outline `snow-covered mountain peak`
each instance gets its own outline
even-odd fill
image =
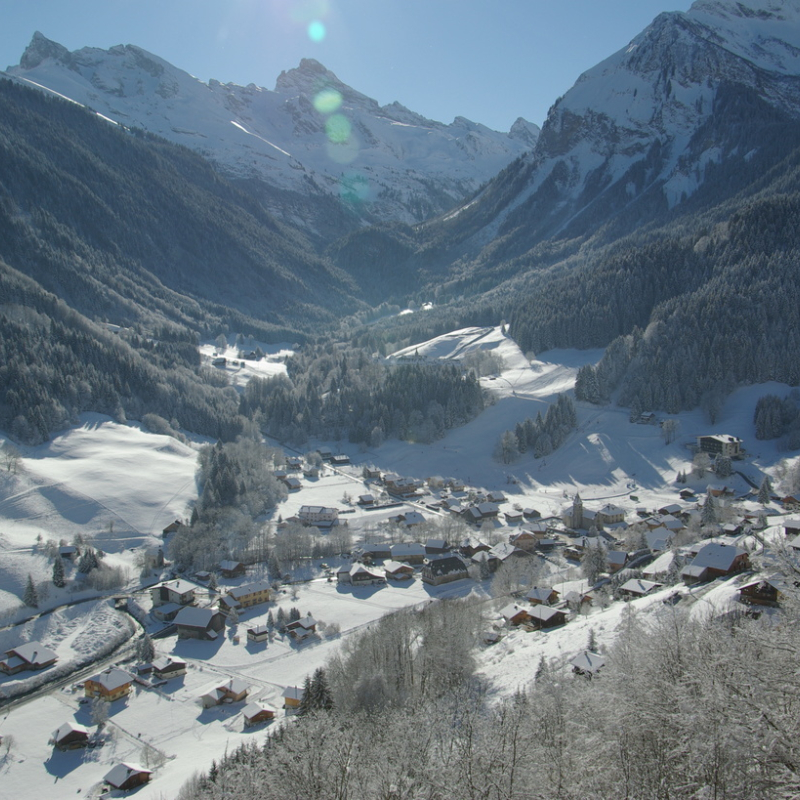
[[[37,32],[18,66],[7,69],[10,76],[76,101],[121,124],[146,130],[200,152],[233,177],[260,181],[266,186],[262,197],[276,215],[326,236],[341,231],[341,225],[386,220],[414,223],[447,210],[471,194],[531,146],[523,137],[497,132],[460,117],[451,126],[429,120],[397,103],[381,107],[375,100],[350,87],[318,61],[309,58],[277,77],[275,90],[210,80],[207,85],[161,58],[133,45],[121,45],[105,50],[89,47],[71,52]],[[332,213],[331,197],[344,206],[339,217]]]
[[[41,32],[36,31],[33,36],[31,42],[22,55],[20,62],[20,66],[26,69],[31,69],[36,67],[43,61],[48,58],[59,59],[64,59],[69,56],[69,51],[63,46],[47,38]]]

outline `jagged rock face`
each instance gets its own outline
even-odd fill
[[[494,187],[491,202],[499,209],[490,227],[474,236],[477,242],[524,229],[525,246],[552,235],[585,233],[646,196],[650,216],[670,210],[693,195],[706,182],[709,165],[733,164],[753,157],[753,149],[742,150],[740,132],[733,123],[727,131],[721,117],[738,101],[741,107],[751,95],[785,116],[800,118],[800,0],[700,0],[687,12],[663,13],[626,47],[582,75],[571,90],[552,107],[532,155],[522,160],[516,169],[524,181],[504,179],[510,188],[501,204]]]
[[[262,197],[271,210],[285,220],[313,231],[323,229],[323,218],[331,216],[332,200],[345,209],[337,219],[349,218],[352,224],[380,221],[416,222],[455,206],[521,154],[535,145],[538,127],[519,119],[511,133],[499,133],[459,117],[450,126],[426,119],[397,103],[384,106],[346,85],[316,60],[304,59],[297,68],[280,74],[274,92],[254,85],[204,83],[139,48],[129,45],[104,50],[87,48],[72,53],[37,32],[17,67],[8,69],[13,77],[34,82],[86,105],[117,122],[152,132],[203,153],[230,176],[263,183]]]

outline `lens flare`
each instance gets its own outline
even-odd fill
[[[318,92],[314,98],[313,103],[316,110],[322,114],[331,114],[339,109],[342,104],[343,100],[341,93],[332,88],[325,88]]]
[[[363,174],[356,172],[348,172],[341,177],[339,188],[339,194],[341,199],[345,202],[351,205],[361,205],[370,199],[371,190],[368,178]]]
[[[322,42],[326,36],[326,29],[324,24],[318,20],[313,20],[308,27],[308,35],[311,41],[317,43]]]
[[[348,119],[342,114],[334,114],[327,119],[325,124],[326,134],[330,142],[336,144],[341,144],[347,142],[350,137],[351,131],[351,125]]]
[[[344,165],[352,163],[357,157],[359,153],[359,145],[353,136],[350,139],[342,143],[326,142],[326,149],[328,157],[336,163]]]

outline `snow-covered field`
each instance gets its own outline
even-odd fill
[[[237,628],[241,643],[235,644],[230,627],[217,642],[178,641],[174,636],[156,641],[158,653],[178,655],[189,662],[189,673],[157,691],[142,689],[111,707],[111,742],[98,749],[57,754],[46,744],[51,731],[70,718],[91,725],[87,709],[69,689],[17,706],[0,718],[0,736],[14,736],[8,756],[0,756],[0,784],[9,796],[91,796],[91,790],[117,760],[164,759],[151,785],[138,791],[139,798],[172,797],[191,772],[205,768],[226,749],[264,734],[264,728],[243,729],[240,703],[202,711],[195,698],[215,681],[239,675],[251,687],[250,696],[281,708],[283,688],[298,684],[329,657],[342,640],[390,611],[486,588],[465,580],[432,590],[417,579],[409,584],[344,590],[322,578],[298,585],[295,598],[288,588],[275,603],[243,613]],[[698,411],[678,415],[680,433],[675,443],[664,445],[658,426],[630,424],[627,410],[577,403],[579,427],[559,450],[541,461],[527,454],[510,466],[492,460],[493,448],[503,431],[547,408],[559,392],[570,391],[579,366],[599,361],[601,351],[550,351],[530,362],[498,328],[464,330],[414,347],[410,357],[458,359],[477,347],[501,354],[505,367],[501,373],[481,380],[495,400],[479,417],[430,446],[391,441],[370,452],[346,443],[327,443],[351,456],[353,466],[327,471],[317,480],[307,480],[275,510],[274,517],[290,517],[304,504],[345,507],[345,498],[376,490],[359,476],[364,463],[422,479],[434,475],[459,477],[476,489],[504,491],[511,505],[534,506],[544,515],[559,514],[579,490],[586,508],[600,507],[609,497],[632,515],[635,506],[654,508],[677,501],[676,472],[690,470],[692,455],[688,447],[700,433],[719,432],[741,437],[751,454],[739,467],[757,483],[765,473],[774,475],[782,457],[775,442],[757,442],[752,421],[756,400],[765,393],[787,394],[788,387],[775,384],[741,389],[731,396],[712,430]],[[161,529],[175,517],[186,517],[195,495],[196,447],[97,415],[85,415],[80,424],[39,447],[22,448],[18,473],[0,472],[0,608],[19,604],[27,574],[45,581],[52,570],[46,557],[31,553],[38,537],[70,540],[78,533],[92,536],[113,564],[125,566],[136,576],[134,548],[156,545]],[[498,644],[481,650],[480,669],[501,697],[530,682],[541,655],[560,665],[585,647],[591,627],[600,645],[612,644],[624,604],[611,603],[548,633],[513,631]],[[115,611],[99,601],[56,612],[22,626],[0,631],[0,650],[33,638],[56,648],[63,662],[76,657],[114,628]],[[297,645],[279,637],[267,644],[246,644],[245,630],[279,607],[299,609],[341,629],[341,636]],[[735,590],[737,578],[690,592],[693,614],[724,607]],[[397,511],[369,512],[359,508],[347,517],[356,543],[363,532]],[[251,374],[279,374],[284,368],[280,347],[266,361],[246,363]],[[660,601],[667,590],[632,603],[646,613],[670,613]],[[555,582],[580,579],[576,567],[553,572]],[[725,481],[743,494],[749,487],[740,476]],[[50,605],[75,597],[53,592]],[[704,492],[708,478],[688,483]],[[575,583],[556,586],[566,592]]]

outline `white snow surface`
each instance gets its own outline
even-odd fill
[[[237,177],[258,177],[275,186],[304,194],[320,192],[336,196],[355,192],[374,216],[417,221],[411,206],[415,198],[431,196],[426,182],[432,181],[456,202],[471,193],[535,143],[539,127],[520,119],[509,133],[496,132],[458,116],[449,126],[420,116],[396,103],[384,106],[349,87],[313,59],[303,59],[299,67],[280,74],[274,91],[251,84],[245,87],[211,80],[208,85],[153,54],[132,45],[121,45],[105,50],[88,47],[71,53],[37,33],[17,66],[8,67],[8,75],[73,100],[122,125],[144,129],[201,153]],[[342,123],[350,135],[332,139],[326,126]]]
[[[779,452],[776,442],[757,442],[752,420],[756,399],[767,393],[786,395],[790,387],[774,384],[741,388],[729,398],[712,430],[699,412],[682,413],[679,439],[665,446],[657,426],[630,424],[627,409],[577,404],[579,427],[559,450],[541,461],[527,455],[508,467],[490,458],[499,434],[546,407],[559,392],[570,391],[579,366],[599,361],[602,351],[549,351],[529,361],[499,328],[470,328],[423,343],[395,356],[456,359],[481,346],[502,355],[506,367],[499,375],[481,380],[495,400],[478,418],[430,446],[392,441],[371,452],[346,443],[326,443],[351,455],[353,466],[327,471],[319,480],[307,480],[274,511],[286,518],[304,504],[346,507],[344,498],[375,490],[360,477],[363,463],[423,479],[431,475],[462,477],[475,489],[502,490],[508,498],[501,511],[516,505],[537,507],[544,516],[559,513],[579,490],[586,509],[598,509],[611,501],[632,516],[636,506],[655,508],[677,501],[676,472],[690,469],[691,453],[686,447],[699,434],[718,432],[742,437],[751,455],[739,467],[758,482],[763,474],[776,475],[779,461],[791,455]],[[188,661],[189,673],[156,690],[137,688],[132,697],[112,704],[109,727],[113,734],[104,748],[55,754],[46,742],[54,729],[70,719],[93,728],[87,705],[78,704],[80,692],[59,691],[19,705],[0,716],[0,735],[13,734],[16,743],[0,768],[3,792],[15,797],[48,796],[85,796],[118,760],[143,762],[145,743],[160,752],[166,760],[155,771],[152,783],[136,792],[142,798],[174,797],[186,778],[241,742],[263,737],[266,727],[244,729],[241,711],[248,701],[261,700],[281,709],[283,688],[298,685],[337,648],[339,639],[317,638],[300,646],[280,638],[266,644],[247,644],[246,627],[265,622],[268,611],[295,606],[325,623],[337,623],[345,639],[387,612],[448,596],[483,595],[487,587],[465,580],[431,589],[416,578],[410,582],[352,590],[319,578],[297,585],[297,599],[287,590],[274,603],[242,612],[237,628],[242,643],[234,643],[229,625],[216,642],[182,641],[173,636],[155,642],[159,655],[175,655]],[[119,548],[154,544],[156,535],[172,518],[184,516],[194,495],[195,450],[172,439],[89,414],[78,425],[36,448],[23,448],[17,476],[0,473],[0,584],[17,603],[28,572],[43,581],[51,574],[47,559],[30,553],[37,533],[68,539],[80,530],[94,533],[112,553],[108,558],[132,567],[134,554]],[[500,699],[529,683],[542,654],[557,668],[568,669],[568,659],[585,649],[590,626],[603,649],[613,644],[624,604],[615,601],[606,609],[595,608],[550,632],[511,631],[499,644],[480,650],[479,667]],[[63,660],[85,652],[112,630],[116,612],[97,600],[0,632],[0,649],[34,638],[56,648]],[[740,581],[736,579],[681,590],[693,614],[724,613]],[[251,687],[246,701],[202,710],[195,700],[205,687],[239,677]],[[553,566],[546,580],[562,593],[587,589],[578,568]],[[369,512],[359,509],[347,516],[356,542],[380,520],[403,509]],[[661,602],[676,586],[631,602],[643,615],[672,612]],[[738,493],[748,488],[737,475],[730,481]],[[263,578],[257,566],[240,583]],[[688,483],[704,493],[708,478]],[[408,504],[433,520],[438,512]],[[136,602],[149,609],[147,591]],[[498,529],[503,538],[514,530]]]

